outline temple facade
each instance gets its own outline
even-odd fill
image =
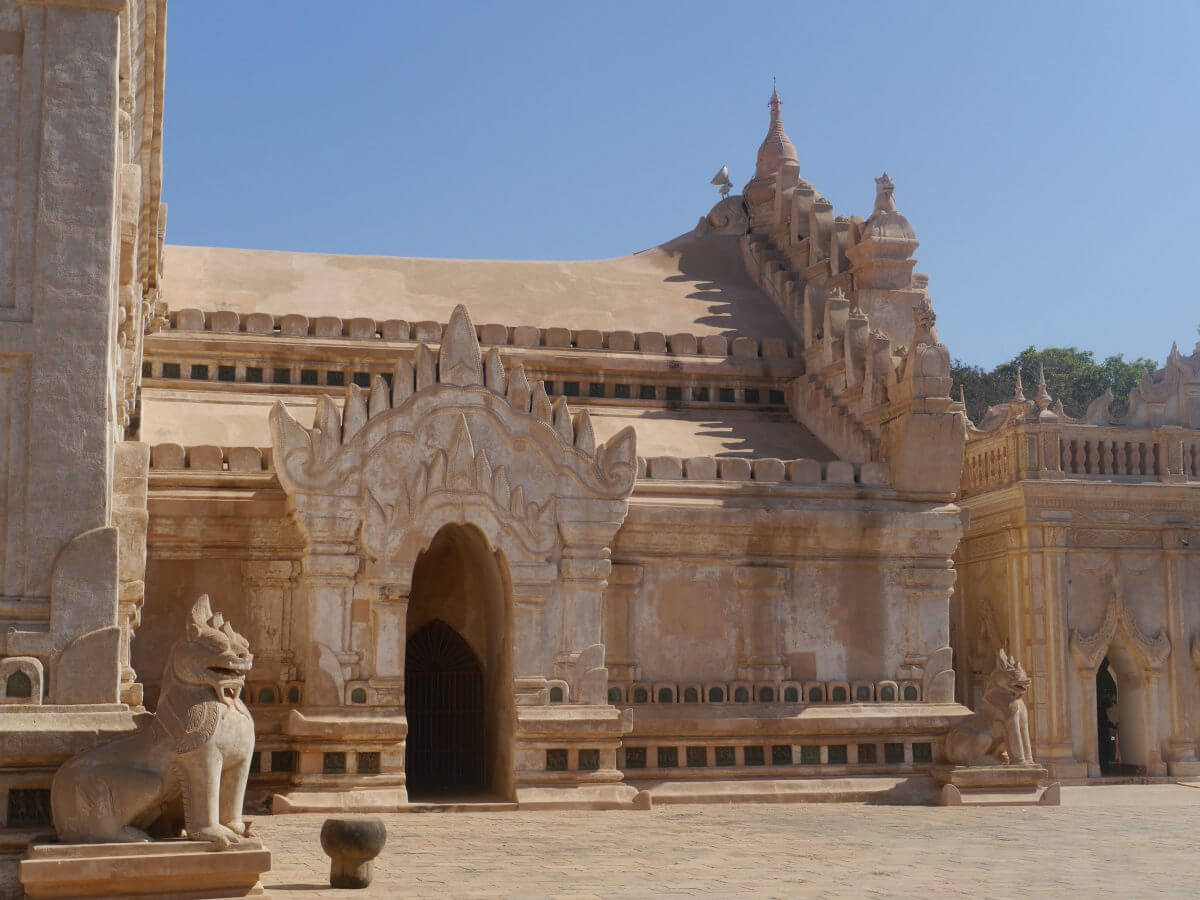
[[[1128,420],[1112,422],[1100,405],[1073,421],[1042,392],[994,411],[976,428],[951,394],[949,350],[939,341],[927,277],[915,271],[918,241],[886,174],[863,186],[864,216],[844,216],[804,177],[775,92],[752,176],[739,194],[729,188],[691,230],[637,255],[589,262],[457,261],[164,246],[165,206],[160,202],[165,0],[0,0],[0,228],[0,396],[5,424],[0,487],[0,827],[21,834],[48,824],[48,783],[65,759],[154,710],[168,654],[198,596],[208,594],[255,651],[245,696],[258,730],[249,797],[256,810],[399,809],[417,801],[481,795],[523,807],[629,807],[644,789],[659,803],[737,798],[931,800],[947,730],[969,713],[1000,648],[1021,659],[1033,677],[1031,720],[1036,756],[1065,778],[1138,765],[1148,774],[1192,772],[1196,758],[1197,578],[1200,356],[1179,357],[1143,385]],[[1122,752],[1109,762],[1097,707],[1113,691]]]
[[[952,615],[960,700],[974,703],[1000,646],[1021,657],[1031,676],[1031,730],[1037,759],[1063,778],[1106,775],[1200,775],[1197,673],[1200,669],[1200,398],[1200,345],[1189,357],[1172,347],[1165,368],[1146,376],[1130,395],[1127,416],[1111,416],[1112,393],[1106,391],[1078,420],[1067,415],[1040,377],[1033,400],[1026,399],[1020,379],[1012,402],[991,408],[978,427],[970,426],[959,502],[971,512],[970,526],[955,558],[959,578]]]

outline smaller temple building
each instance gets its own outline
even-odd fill
[[[959,699],[974,704],[1000,646],[1020,657],[1033,680],[1029,698],[1032,736],[1037,759],[1059,777],[1076,778],[1113,774],[1160,776],[1200,775],[1197,748],[1200,726],[1197,681],[1200,660],[1200,343],[1189,357],[1172,348],[1164,368],[1146,376],[1130,395],[1128,415],[1117,419],[1110,414],[1111,392],[1096,399],[1080,419],[1068,416],[1040,377],[1032,400],[1026,399],[1020,377],[1013,401],[991,408],[979,426],[969,427],[959,502],[971,512],[970,526],[955,558],[959,576],[952,613]]]

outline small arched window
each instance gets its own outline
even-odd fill
[[[273,688],[266,687],[259,690],[257,698],[257,702],[261,704],[271,704],[275,702],[275,694]]]
[[[622,689],[618,686],[613,686],[608,689],[608,699],[609,703],[614,704],[620,703],[622,700]]]
[[[774,692],[771,687],[764,687],[759,690],[759,702],[773,702],[775,698]]]
[[[895,689],[890,685],[884,685],[879,692],[880,700],[886,702],[891,702],[895,700]]]
[[[823,692],[821,688],[813,686],[815,687],[810,688],[808,696],[809,702],[823,702]]]
[[[658,703],[674,703],[674,693],[672,689],[668,687],[663,687],[658,690]]]
[[[846,689],[842,686],[833,688],[831,698],[833,702],[846,702],[848,698]]]
[[[685,689],[684,694],[684,702],[691,703],[695,703],[699,701],[699,694],[695,687],[690,687]]]
[[[549,693],[549,699],[551,703],[559,703],[563,702],[564,696],[562,686],[551,686]]]
[[[904,701],[917,701],[919,698],[919,693],[917,687],[914,685],[906,685],[904,689]]]
[[[787,687],[784,691],[784,702],[799,702],[799,693],[796,687]]]
[[[28,675],[18,670],[11,673],[6,680],[5,691],[6,697],[13,698],[28,698],[32,697],[32,682]]]
[[[365,704],[367,701],[367,695],[364,688],[358,687],[360,688],[354,688],[351,692],[350,699],[353,704]]]
[[[734,696],[735,702],[744,703],[750,701],[750,697],[749,690],[743,686],[735,689]]]
[[[709,702],[718,703],[724,702],[724,690],[720,687],[712,687],[709,689],[708,696]]]
[[[643,687],[639,687],[634,690],[634,702],[640,704],[649,702],[649,695],[647,690]]]

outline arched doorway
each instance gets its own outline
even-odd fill
[[[471,525],[449,524],[442,527],[415,561],[407,615],[405,669],[405,705],[408,727],[406,742],[406,780],[410,799],[487,793],[508,798],[514,793],[512,746],[515,717],[511,649],[511,607],[506,565],[500,553],[493,550],[483,532]]]
[[[1147,774],[1150,761],[1150,738],[1147,723],[1147,704],[1149,700],[1149,690],[1135,658],[1121,642],[1113,642],[1096,671],[1097,737],[1101,775],[1142,776]]]
[[[406,648],[405,685],[408,734],[406,745],[407,782],[410,793],[461,791],[480,791],[486,786],[484,737],[485,733],[484,684],[483,668],[478,658],[463,638],[445,622],[434,620],[423,626],[408,639]]]

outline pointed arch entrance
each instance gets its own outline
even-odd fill
[[[406,627],[405,672],[405,706],[407,718],[406,767],[410,797],[489,792],[507,797],[511,791],[510,747],[515,713],[512,698],[512,619],[503,561],[476,526],[449,523],[440,528],[414,564]]]
[[[520,361],[507,368],[497,346],[483,354],[466,308],[457,306],[437,347],[422,341],[400,353],[390,379],[377,374],[367,390],[351,384],[341,405],[327,395],[318,399],[311,428],[299,424],[281,403],[271,411],[272,459],[292,517],[304,541],[295,624],[297,668],[303,675],[303,705],[288,716],[287,734],[301,754],[302,771],[316,771],[332,748],[328,735],[355,736],[353,771],[323,776],[322,789],[366,798],[362,791],[378,791],[380,804],[405,801],[409,787],[403,762],[409,727],[405,705],[406,648],[415,632],[437,618],[469,645],[483,672],[484,782],[491,792],[514,798],[520,784],[541,791],[544,727],[538,707],[548,705],[549,681],[559,681],[562,699],[579,707],[570,727],[611,755],[606,766],[571,782],[625,804],[632,789],[610,782],[622,722],[607,703],[602,614],[612,538],[625,518],[637,473],[636,435],[630,426],[598,444],[587,410],[573,412],[563,397],[551,401],[541,380],[529,380]]]

